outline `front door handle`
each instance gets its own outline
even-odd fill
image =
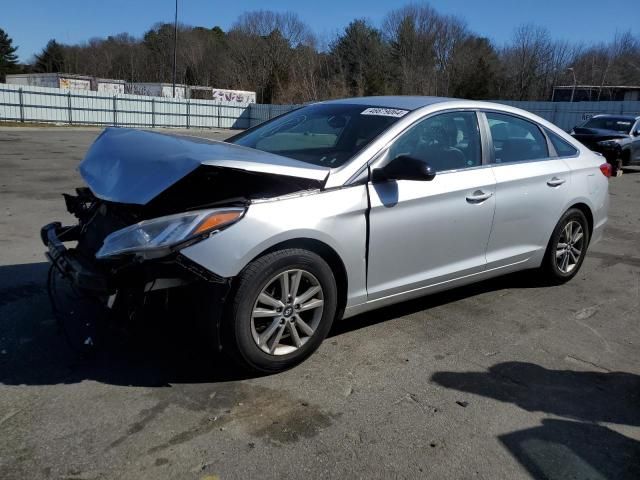
[[[493,192],[490,192],[486,193],[481,190],[477,190],[470,195],[466,197],[467,202],[470,203],[480,203],[490,198],[493,194]]]
[[[548,181],[547,180],[547,185],[551,187],[556,187],[561,185],[565,183],[567,181],[563,179],[561,179],[555,176]]]

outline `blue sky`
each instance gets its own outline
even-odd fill
[[[18,52],[22,61],[27,60],[52,38],[64,43],[75,43],[126,31],[138,37],[157,21],[173,21],[174,0],[3,0],[0,9],[0,27],[6,30],[19,48]],[[631,30],[640,35],[640,10],[632,6],[635,2],[628,3],[624,14],[618,16],[605,8],[606,3],[601,0],[431,0],[430,4],[442,13],[461,15],[472,30],[501,44],[509,39],[517,25],[528,22],[546,26],[554,38],[593,43],[608,40],[618,31]],[[376,25],[380,24],[388,10],[409,2],[370,0],[273,0],[269,2],[249,0],[222,1],[206,0],[179,0],[179,22],[208,27],[219,25],[226,31],[241,12],[249,10],[268,9],[279,11],[293,11],[317,33],[325,38],[331,38],[354,18],[367,18]]]

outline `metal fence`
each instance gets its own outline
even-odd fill
[[[530,112],[540,116],[569,132],[574,127],[581,124],[593,115],[600,114],[614,114],[640,116],[640,101],[613,101],[591,102],[554,102],[532,101],[517,101],[495,100],[494,102],[513,106]],[[283,105],[251,104],[248,108],[250,112],[248,117],[252,126],[289,111],[300,107],[302,105]]]
[[[300,105],[247,104],[218,102],[207,100],[165,98],[125,94],[107,95],[102,92],[72,90],[68,91],[52,88],[0,84],[0,121],[27,122],[48,122],[73,125],[105,125],[151,127],[200,128],[230,128],[245,129],[299,107]],[[640,115],[640,101],[594,102],[538,102],[497,100],[496,102],[511,105],[529,111],[546,119],[567,131],[596,114],[603,113],[633,115]]]
[[[72,90],[64,90],[53,88],[0,84],[0,121],[51,123],[74,125],[104,125],[148,127],[205,128],[247,128],[256,123],[250,116],[251,112],[247,104],[217,102],[204,100],[163,98],[139,95],[121,94],[108,95],[103,92]]]
[[[261,104],[249,104],[249,111],[250,125],[253,126],[300,107],[303,105],[283,105]]]
[[[569,131],[574,127],[582,123],[592,116],[598,114],[615,114],[640,116],[640,101],[613,101],[591,102],[554,102],[532,101],[516,101],[496,100],[493,102],[514,106],[538,115],[565,130]],[[299,107],[302,105],[282,105],[250,104],[249,109],[250,126],[252,126]]]
[[[640,101],[613,101],[591,102],[549,102],[527,101],[508,101],[498,100],[495,102],[510,105],[530,112],[542,117],[566,131],[570,131],[574,127],[582,123],[592,116],[598,114],[615,114],[640,116]]]

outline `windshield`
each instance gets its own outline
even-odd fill
[[[582,127],[590,128],[608,130],[628,134],[631,130],[633,121],[629,119],[616,117],[593,117],[586,122]]]
[[[409,111],[405,110],[362,105],[342,104],[318,104],[301,108],[253,128],[230,139],[229,142],[248,147],[292,158],[317,165],[334,168],[342,165],[354,156],[376,137]]]

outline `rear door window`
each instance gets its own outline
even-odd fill
[[[490,112],[485,112],[489,124],[493,146],[495,163],[509,163],[548,158],[549,154],[546,139],[539,127],[531,122],[512,115]]]

